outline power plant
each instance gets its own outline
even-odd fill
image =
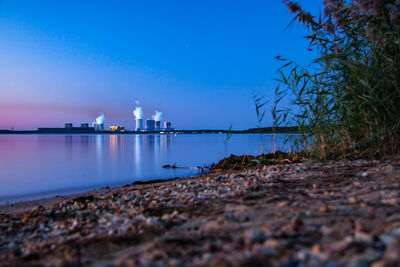
[[[146,125],[144,125],[144,113],[141,107],[137,106],[133,112],[133,114],[135,117],[135,131],[146,132],[146,131],[153,132],[173,131],[172,124],[170,121],[165,121],[162,128],[161,124],[163,114],[157,110],[151,118],[146,120]],[[94,120],[90,127],[88,123],[81,123],[79,127],[74,127],[72,123],[65,123],[64,128],[38,128],[38,132],[44,132],[67,133],[102,132],[106,131],[104,126],[105,122],[105,118],[104,114],[102,114]],[[107,131],[116,132],[126,132],[125,127],[121,126],[110,126]]]
[[[146,122],[146,127],[144,127],[144,113],[142,108],[138,106],[137,106],[133,112],[133,114],[135,117],[136,126],[135,129],[137,131],[159,131],[168,130],[166,131],[174,130],[172,127],[172,123],[168,121],[168,127],[164,127],[164,128],[161,127],[162,113],[157,110],[155,112],[153,116],[152,114],[152,119],[147,119]]]

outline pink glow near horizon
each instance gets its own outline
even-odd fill
[[[74,106],[50,105],[24,104],[2,104],[0,107],[0,129],[9,129],[13,128],[16,130],[31,130],[40,127],[62,127],[67,122],[71,122],[77,125],[80,123],[91,123],[103,111],[107,113],[109,118],[117,118],[123,115],[128,118],[129,110],[126,111],[126,116],[122,111],[112,110],[108,108],[102,108]]]

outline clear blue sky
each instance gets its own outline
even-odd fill
[[[251,95],[252,90],[260,92],[268,98],[272,98],[275,85],[276,69],[282,64],[273,59],[278,55],[293,59],[302,64],[309,62],[314,54],[307,51],[307,41],[302,38],[306,33],[300,24],[285,32],[286,27],[293,17],[280,0],[246,1],[38,1],[0,0],[0,129],[34,129],[41,126],[63,126],[64,122],[90,123],[103,112],[106,118],[106,125],[123,125],[130,129],[134,129],[134,118],[132,112],[138,99],[145,113],[145,118],[150,118],[156,109],[163,112],[165,120],[171,120],[175,129],[203,129],[228,128],[231,123],[234,129],[244,129],[256,126],[256,118]],[[322,8],[322,0],[304,0],[300,4],[317,15]],[[268,127],[271,123],[271,117],[268,112],[263,124]]]

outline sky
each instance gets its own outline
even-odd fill
[[[40,127],[63,127],[64,123],[92,123],[97,116],[104,113],[107,125],[122,125],[129,129],[135,129],[133,112],[137,100],[144,111],[144,118],[149,120],[156,110],[163,112],[163,119],[172,122],[175,129],[227,129],[231,124],[235,130],[256,127],[257,119],[252,96],[253,91],[264,95],[266,100],[272,100],[276,84],[277,70],[282,63],[274,59],[277,55],[294,60],[303,65],[309,63],[315,55],[307,50],[308,43],[303,37],[307,33],[301,25],[294,25],[290,30],[285,30],[293,17],[280,0],[217,1],[213,0],[191,1],[133,1],[82,1],[74,0],[44,1],[0,0],[0,129],[30,130]],[[322,6],[322,0],[299,0],[300,5],[318,16]],[[262,126],[271,126],[272,120],[268,105]]]

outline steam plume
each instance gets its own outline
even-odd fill
[[[144,114],[142,108],[140,107],[136,107],[136,108],[133,112],[134,115],[136,119],[143,119]]]
[[[96,125],[104,124],[105,118],[103,113],[102,115],[101,115],[94,120],[96,121],[92,124],[98,124]]]
[[[156,121],[161,121],[162,119],[162,112],[160,112],[156,110],[154,115],[151,117]]]

